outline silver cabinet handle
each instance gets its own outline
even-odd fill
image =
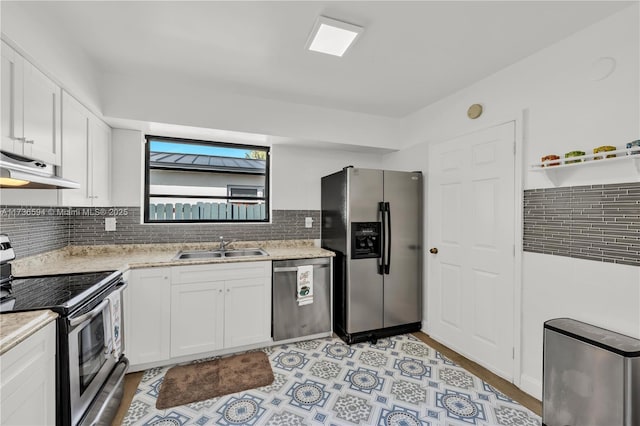
[[[24,139],[24,143],[29,144],[34,144],[34,140],[30,140]]]

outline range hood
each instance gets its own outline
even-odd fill
[[[76,189],[81,187],[78,183],[55,176],[55,166],[9,153],[4,152],[0,152],[0,188],[7,189]]]

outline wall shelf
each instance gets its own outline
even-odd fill
[[[627,149],[619,149],[614,151],[602,152],[595,154],[588,154],[581,156],[551,160],[540,162],[530,165],[529,170],[535,172],[544,172],[546,176],[555,186],[559,185],[563,176],[571,170],[575,170],[579,168],[588,168],[594,166],[612,165],[614,163],[621,165],[628,164],[636,175],[640,175],[640,148],[635,147]],[[610,158],[606,158],[607,155],[614,155],[615,153],[616,157]],[[600,157],[602,158],[594,161],[594,157]]]

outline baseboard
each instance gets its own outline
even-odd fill
[[[542,382],[532,377],[525,374],[521,374],[520,379],[520,389],[537,399],[541,401],[542,399]]]
[[[270,340],[253,344],[207,352],[188,355],[170,358],[168,359],[145,363],[131,364],[128,370],[128,373],[143,371],[152,368],[168,366],[217,356],[222,356],[231,354],[244,352],[252,350],[259,349],[276,345],[271,338]],[[305,340],[301,338],[300,340]]]

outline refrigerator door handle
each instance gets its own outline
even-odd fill
[[[381,250],[380,257],[378,263],[378,274],[383,275],[385,270],[385,253],[384,251],[386,235],[385,226],[385,202],[379,202],[378,209],[380,213],[381,227]]]
[[[385,201],[385,210],[387,222],[386,231],[386,237],[387,251],[385,267],[385,274],[390,274],[391,250],[392,233],[391,230],[391,222],[390,203]]]

